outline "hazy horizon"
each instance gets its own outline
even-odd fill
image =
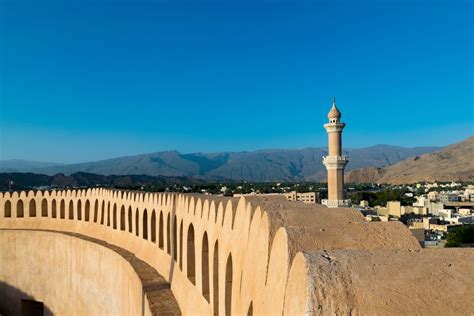
[[[10,158],[6,159],[0,158],[0,162],[3,161],[12,161],[16,160],[21,161],[25,161],[43,163],[68,164],[76,164],[106,160],[125,157],[130,157],[165,152],[176,151],[182,155],[193,154],[210,154],[229,153],[252,152],[264,151],[279,150],[301,150],[314,148],[318,149],[321,148],[326,149],[327,145],[325,146],[312,146],[292,148],[293,147],[279,147],[259,148],[251,150],[206,151],[196,151],[184,152],[177,149],[157,150],[123,155],[90,160],[65,162],[60,161],[46,160],[38,160],[26,158]],[[393,144],[374,144],[370,145],[361,147],[345,147],[344,150],[355,150],[369,148],[377,146],[390,146],[406,148],[423,148],[421,147],[429,148],[433,147],[442,148],[452,144],[448,144],[444,146],[436,146],[432,145],[422,146],[401,146]]]
[[[324,147],[328,141],[324,127],[334,94],[346,125],[342,145],[349,148],[369,147],[374,144],[386,144],[406,147],[427,146],[443,146],[461,141],[474,134],[473,122],[472,3],[464,0],[412,1],[339,0],[335,1],[266,2],[258,1],[206,1],[197,3],[188,1],[93,2],[52,0],[40,1],[3,1],[0,5],[2,24],[0,31],[0,159],[21,159],[65,163],[75,163],[175,149],[184,153],[201,152],[250,151],[266,148],[291,148]]]

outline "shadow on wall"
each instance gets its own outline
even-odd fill
[[[23,304],[23,313],[22,310],[22,301],[29,303],[28,301],[33,301],[36,299],[30,295],[25,293],[19,289],[8,284],[0,281],[0,315],[10,316],[15,315],[37,315],[52,316],[53,312],[45,305],[43,305],[42,313],[31,313],[31,310],[25,310],[26,308],[30,308],[32,304]]]

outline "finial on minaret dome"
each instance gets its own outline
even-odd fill
[[[338,108],[337,109],[336,103],[336,99],[334,95],[333,100],[333,101],[331,109],[328,114],[328,119],[340,119],[342,115]]]

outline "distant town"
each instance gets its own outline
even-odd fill
[[[468,246],[474,246],[470,243],[453,242],[454,244],[447,243],[448,234],[459,230],[465,226],[474,231],[474,184],[457,182],[424,182],[409,185],[369,184],[346,184],[345,189],[347,196],[351,201],[351,207],[356,208],[364,215],[367,221],[401,221],[407,226],[423,247]],[[327,197],[327,184],[319,182],[303,182],[299,183],[289,182],[211,182],[211,183],[192,181],[188,179],[171,183],[162,183],[154,182],[142,185],[111,185],[110,188],[138,191],[159,192],[197,193],[207,195],[232,197],[251,196],[262,196],[283,197],[290,201],[294,201],[312,204],[317,204]],[[40,190],[87,188],[96,186],[67,186],[41,185],[39,186],[22,187],[23,189]],[[4,191],[8,191],[5,184]],[[101,187],[105,185],[96,185]]]

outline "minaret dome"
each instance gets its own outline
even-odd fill
[[[330,122],[337,121],[342,117],[342,115],[338,108],[337,109],[336,102],[335,98],[334,96],[332,106],[328,114],[328,120],[329,118]]]

